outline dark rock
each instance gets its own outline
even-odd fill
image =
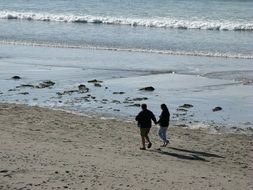
[[[177,111],[181,111],[186,112],[189,110],[182,108],[177,108]]]
[[[87,88],[86,85],[80,84],[78,87],[79,91],[84,90]]]
[[[125,94],[125,92],[113,92],[113,94]]]
[[[155,88],[151,86],[147,86],[149,87],[145,87],[138,90],[147,91],[154,91],[155,89]]]
[[[54,85],[55,83],[49,80],[45,81],[44,81],[37,86],[35,87],[38,88],[48,88]]]
[[[7,177],[12,178],[11,174],[5,174],[7,175],[3,175],[3,177]],[[8,187],[8,189],[9,189],[9,188]]]
[[[79,92],[79,90],[69,90],[67,91],[62,92],[58,92],[55,94],[60,95],[71,95],[76,92]]]
[[[121,102],[117,100],[112,100],[112,103],[120,104]]]
[[[9,89],[8,91],[10,92],[17,91],[17,89]]]
[[[18,88],[48,88],[54,85],[55,83],[49,80],[48,81],[44,81],[38,85],[34,86],[36,85],[27,84],[23,84],[19,86],[15,87]]]
[[[190,108],[194,106],[190,104],[189,104],[184,104],[178,107],[183,108]]]
[[[137,98],[131,99],[134,101],[141,101],[149,99],[146,97],[139,97],[141,98]]]
[[[5,169],[3,170],[1,170],[0,173],[7,173],[9,171]]]
[[[12,79],[17,80],[21,79],[21,77],[19,76],[13,76]]]
[[[2,94],[4,93],[0,91],[0,94]]]
[[[64,93],[60,92],[56,92],[56,94],[60,96],[64,95]]]
[[[78,86],[79,92],[84,93],[89,92],[89,87],[88,89],[85,85],[81,84]]]
[[[28,95],[30,93],[26,92],[22,92],[18,94],[24,95]]]
[[[132,101],[124,100],[123,103],[126,104],[134,104],[134,102]]]
[[[245,81],[241,84],[246,85],[252,85],[253,84],[253,80],[248,80],[246,81]]]
[[[96,87],[100,87],[103,86],[99,83],[94,83],[94,86]]]
[[[187,115],[187,113],[183,112],[185,113],[173,113],[173,114],[175,117],[179,117]]]
[[[244,131],[244,129],[238,128],[237,127],[236,132],[243,131]]]
[[[140,107],[142,105],[140,104],[130,104],[132,105],[128,105],[128,107]]]
[[[178,125],[174,125],[178,127],[182,127],[185,128],[189,126],[185,124],[184,124],[176,124]]]
[[[134,104],[134,101],[129,98],[131,97],[129,97],[125,98],[126,99],[122,102],[124,103],[127,104]]]
[[[35,86],[34,85],[26,84],[22,84],[22,85],[15,87],[18,88],[35,88]]]
[[[89,80],[88,83],[102,83],[104,81],[100,81],[96,79],[92,80]]]
[[[78,86],[78,90],[69,90],[62,92],[57,92],[56,94],[60,96],[65,95],[72,95],[74,93],[85,93],[89,92],[89,88],[88,88],[84,85],[82,84]]]
[[[113,111],[115,111],[119,112],[121,110],[117,109],[113,109]]]
[[[212,109],[213,113],[214,112],[222,110],[222,108],[218,106]]]

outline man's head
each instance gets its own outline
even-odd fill
[[[141,106],[142,110],[146,110],[147,109],[147,105],[146,104],[142,104]]]

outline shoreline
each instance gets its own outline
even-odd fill
[[[199,121],[189,122],[190,121],[186,122],[184,120],[180,119],[179,120],[171,119],[170,122],[170,127],[173,128],[181,128],[189,130],[202,130],[210,134],[226,134],[243,135],[251,137],[253,136],[253,129],[250,127],[246,128],[242,128],[234,125],[226,125],[223,123],[216,123],[212,124]],[[95,118],[99,118],[101,120],[115,120],[119,122],[122,122],[135,123],[135,117],[134,115],[130,116],[130,115],[127,116],[114,114],[112,113],[98,112],[90,110],[85,112],[81,112],[76,110],[77,109],[71,109],[67,107],[55,107],[43,105],[34,105],[26,104],[22,102],[0,102],[0,105],[3,104],[17,105],[31,107],[36,107],[44,109],[48,109],[54,111],[60,111],[65,112],[69,114],[77,115],[81,117]],[[158,115],[155,116],[158,118]]]
[[[154,146],[148,151],[139,151],[140,142],[139,131],[134,122],[123,122],[116,119],[102,119],[98,117],[88,117],[51,109],[14,104],[0,103],[1,154],[0,189],[13,189],[17,188],[36,189],[155,189],[253,189],[251,178],[253,171],[252,137],[240,134],[211,134],[202,129],[190,129],[178,127],[170,127],[169,132],[171,144],[161,150],[157,150],[161,142],[156,134],[156,126],[152,127],[150,136]]]
[[[118,52],[127,52],[138,53],[155,54],[175,56],[180,56],[201,57],[211,58],[230,59],[242,59],[251,60],[253,59],[253,55],[249,54],[244,54],[240,53],[236,54],[228,53],[217,53],[205,51],[191,52],[174,50],[158,49],[146,49],[132,48],[112,47],[96,46],[88,45],[84,45],[66,44],[58,42],[58,43],[41,42],[25,41],[21,41],[17,40],[13,41],[4,40],[0,40],[0,44],[6,45],[27,46],[39,47],[56,48],[80,49],[87,50],[106,51],[113,52],[117,51]]]

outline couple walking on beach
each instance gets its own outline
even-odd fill
[[[148,110],[146,104],[142,104],[141,106],[142,110],[135,118],[138,123],[138,127],[140,128],[140,133],[142,141],[142,147],[139,149],[144,150],[146,150],[145,142],[147,141],[148,145],[147,144],[147,148],[151,148],[152,144],[148,135],[151,127],[152,125],[152,120],[156,125],[159,124],[158,134],[159,136],[163,141],[163,145],[160,146],[162,147],[166,147],[169,142],[169,141],[167,138],[166,134],[169,124],[170,118],[170,114],[168,109],[166,105],[165,104],[161,104],[161,109],[162,111],[158,121],[156,119],[152,111]]]

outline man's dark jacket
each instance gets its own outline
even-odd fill
[[[156,119],[154,115],[150,110],[146,109],[147,110],[143,110],[135,117],[137,118],[135,118],[137,122],[138,120],[138,126],[141,128],[151,128],[151,121],[152,119],[154,123],[156,123]]]

